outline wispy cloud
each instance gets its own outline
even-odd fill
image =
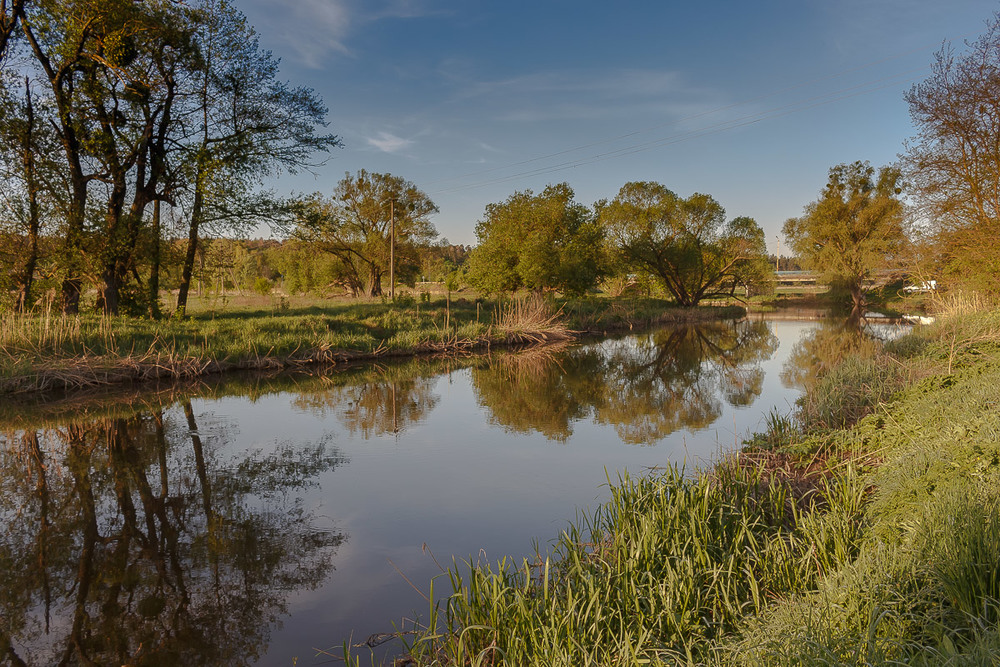
[[[327,60],[336,54],[351,56],[355,55],[349,45],[350,38],[361,26],[387,19],[410,19],[442,13],[431,6],[427,0],[390,0],[382,2],[355,0],[299,0],[282,4],[278,9],[272,0],[243,0],[241,6],[252,23],[271,39],[280,43],[282,52],[291,54],[299,62],[309,68],[318,69],[327,65]]]
[[[717,107],[723,98],[718,92],[689,84],[680,72],[636,69],[611,69],[585,70],[581,69],[538,72],[510,78],[490,81],[454,82],[459,91],[454,98],[455,102],[476,105],[491,109],[494,118],[505,121],[530,123],[563,120],[596,120],[623,117],[657,116],[666,120],[677,119]]]
[[[345,41],[357,18],[350,8],[350,0],[299,0],[281,5],[280,10],[272,0],[245,0],[240,4],[249,19],[267,39],[280,44],[282,53],[289,53],[302,64],[310,68],[320,68],[332,53],[351,55]]]
[[[384,131],[380,131],[376,137],[366,137],[367,143],[381,151],[387,153],[396,153],[412,145],[415,141],[400,137]]]
[[[444,15],[451,12],[437,9],[433,6],[433,2],[429,0],[391,0],[382,7],[371,10],[365,15],[365,20],[373,21],[384,19],[399,19],[420,18],[435,15]]]

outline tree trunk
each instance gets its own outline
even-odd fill
[[[17,29],[18,21],[24,19],[24,10],[25,0],[11,0],[9,14],[6,6],[6,2],[2,3],[2,9],[0,9],[0,59],[2,59],[6,52],[8,43],[15,30]]]
[[[203,195],[200,185],[196,187],[189,226],[188,244],[182,271],[175,314],[177,316],[183,317],[186,311],[187,302],[198,245],[198,230],[203,204]],[[199,185],[202,179],[198,178]]]
[[[65,260],[65,276],[61,284],[62,308],[64,314],[73,315],[79,313],[79,305],[82,288],[82,270],[81,263],[83,228],[83,223],[85,216],[87,183],[81,177],[80,182],[73,184],[73,201],[67,223],[67,234],[64,246]]]
[[[28,23],[21,22],[23,31],[39,63],[45,72],[53,94],[59,121],[56,128],[66,157],[71,193],[66,219],[66,234],[63,251],[64,277],[61,288],[62,309],[65,314],[75,314],[79,312],[79,304],[82,285],[82,272],[81,260],[89,178],[83,171],[80,140],[77,133],[78,123],[74,116],[72,78],[64,75],[73,63],[65,63],[57,69],[36,39]],[[90,33],[84,30],[82,39]]]
[[[25,77],[26,103],[25,133],[22,138],[22,162],[28,197],[28,245],[27,256],[18,283],[18,292],[16,300],[16,309],[22,312],[30,308],[31,292],[38,256],[38,246],[40,221],[38,201],[38,187],[34,160],[35,150],[33,133],[34,129],[34,117],[28,77]]]
[[[865,291],[860,281],[852,282],[849,289],[852,301],[852,317],[856,317],[860,318],[864,312],[866,304]]]
[[[371,297],[381,296],[383,293],[381,285],[381,272],[376,265],[372,264],[370,268],[368,290],[368,295]]]
[[[160,319],[162,315],[159,302],[159,273],[161,258],[160,201],[155,199],[152,220],[152,250],[150,276],[148,282],[148,291],[149,299],[148,314],[151,319]]]

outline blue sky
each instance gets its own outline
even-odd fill
[[[277,182],[279,190],[329,193],[345,172],[363,168],[405,177],[429,194],[441,210],[432,220],[441,235],[454,243],[475,243],[474,229],[486,206],[524,188],[539,191],[548,183],[569,182],[582,204],[613,197],[625,182],[656,180],[683,196],[705,191],[721,202],[730,217],[749,214],[764,228],[772,253],[782,224],[818,196],[832,165],[861,159],[878,166],[893,161],[913,132],[903,94],[914,83],[927,77],[934,54],[946,39],[958,47],[979,34],[1000,3],[980,0],[847,0],[652,2],[429,0],[235,0],[261,35],[261,44],[282,59],[282,78],[316,89],[329,108],[330,129],[345,142],[316,173],[284,177]]]

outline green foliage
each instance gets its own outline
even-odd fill
[[[734,295],[739,286],[747,291],[764,283],[770,275],[763,232],[752,218],[738,217],[726,223],[724,208],[710,196],[696,193],[684,200],[662,185],[652,182],[631,182],[623,186],[614,200],[599,206],[599,219],[618,263],[626,271],[644,272],[655,276],[681,306],[695,306],[703,299]]]
[[[524,288],[535,290],[556,289],[572,295],[582,294],[595,286],[602,275],[600,249],[601,231],[587,208],[573,201],[574,191],[565,183],[547,186],[538,196],[529,190],[513,194],[505,202],[487,205],[484,219],[477,224],[476,233],[479,243],[470,256],[468,274],[469,283],[484,293],[498,294]]]
[[[976,665],[994,663],[998,644],[997,615],[1000,592],[1000,512],[1000,413],[995,409],[1000,360],[996,350],[982,340],[965,354],[977,361],[955,365],[961,369],[949,375],[932,376],[909,387],[892,402],[850,429],[815,442],[880,463],[861,478],[870,493],[864,507],[865,523],[858,556],[819,581],[815,592],[792,596],[750,622],[742,640],[731,644],[730,663],[759,665],[856,664]],[[947,340],[948,322],[920,334],[929,339],[922,348],[932,361],[941,357],[936,345]],[[976,330],[996,319],[996,312],[967,317],[965,331]],[[892,360],[883,358],[881,364],[896,365]]]
[[[824,489],[832,509],[820,519],[815,511],[799,510],[782,486],[766,479],[762,469],[727,461],[717,466],[713,475],[693,480],[674,468],[653,477],[623,477],[611,490],[611,500],[590,516],[583,516],[563,532],[550,556],[539,556],[534,562],[456,565],[448,572],[453,594],[431,612],[430,629],[410,649],[420,664],[460,665],[483,655],[501,656],[504,665],[640,665],[710,660],[715,654],[714,644],[737,630],[744,616],[765,611],[775,593],[807,589],[824,567],[836,567],[855,556],[860,493],[856,478],[833,479]]]
[[[884,358],[854,354],[844,358],[810,388],[800,402],[800,420],[811,430],[824,430],[844,428],[853,425],[880,405],[888,402],[894,394],[904,386],[904,378],[898,366],[886,362]]]
[[[438,235],[428,217],[438,209],[427,195],[410,182],[390,174],[370,173],[362,169],[356,175],[347,174],[337,185],[331,198],[316,194],[295,204],[296,225],[293,236],[311,248],[329,253],[337,259],[338,279],[343,281],[355,296],[365,290],[370,297],[382,295],[382,278],[390,273],[390,262],[394,252],[397,277],[410,276],[405,281],[412,284],[420,268],[417,245],[425,245]]]
[[[889,268],[898,260],[905,241],[902,212],[900,173],[896,167],[883,167],[877,171],[866,162],[840,164],[830,169],[828,181],[818,200],[808,205],[802,217],[789,219],[784,224],[783,233],[805,267],[820,272],[822,281],[842,284],[850,296],[853,307],[859,315],[863,309],[868,281],[873,278],[877,270]]]
[[[273,287],[271,281],[264,277],[257,277],[253,283],[253,289],[257,294],[264,295],[270,294]]]

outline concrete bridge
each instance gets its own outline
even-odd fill
[[[810,271],[775,271],[775,277],[777,285],[793,286],[804,285],[816,285],[818,273]]]

